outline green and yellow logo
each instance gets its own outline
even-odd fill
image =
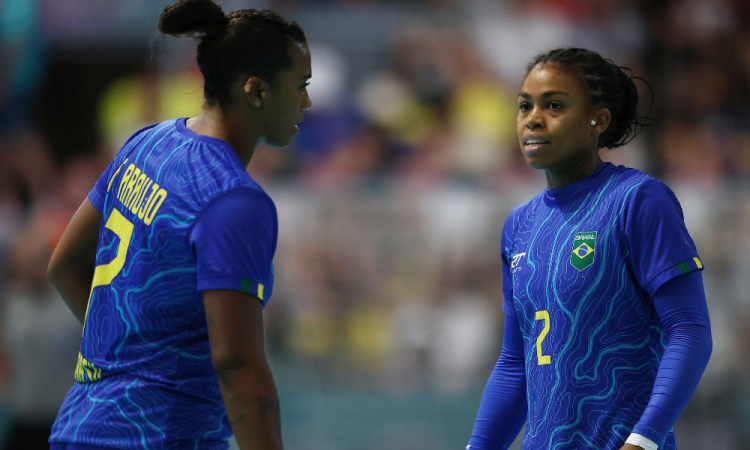
[[[573,244],[573,248],[570,262],[576,269],[580,271],[590,266],[594,261],[597,231],[591,232],[580,232],[575,235]]]

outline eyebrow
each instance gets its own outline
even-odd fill
[[[551,90],[549,91],[545,91],[545,92],[541,94],[540,98],[550,97],[551,96],[556,95],[560,95],[570,97],[570,96],[567,92],[559,90]],[[518,93],[518,97],[521,97],[529,99],[533,97],[531,95],[523,91]]]

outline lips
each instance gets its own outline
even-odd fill
[[[546,146],[550,144],[549,140],[543,136],[537,135],[525,135],[522,140],[523,145],[522,146],[526,153],[534,153],[542,149]]]

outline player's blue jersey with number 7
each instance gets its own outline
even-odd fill
[[[186,127],[185,118],[146,127],[131,136],[89,194],[89,200],[102,214],[94,275],[73,389],[69,392],[54,424],[50,441],[126,449],[225,449],[231,433],[215,373],[212,367],[202,291],[209,289],[242,290],[266,303],[273,290],[272,259],[275,251],[278,228],[275,207],[269,196],[250,178],[234,150],[222,140],[196,135]]]
[[[514,209],[506,223],[503,235],[505,313],[517,318],[524,340],[528,412],[523,449],[596,449],[619,450],[647,406],[666,343],[651,298],[659,287],[674,277],[703,268],[693,243],[685,227],[681,209],[674,195],[664,184],[636,170],[607,164],[600,166],[592,176],[562,188],[545,191],[529,202]],[[671,431],[659,449],[675,449],[674,436]]]

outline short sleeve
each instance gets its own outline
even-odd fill
[[[273,271],[272,262],[276,247],[278,228],[276,209],[270,197],[262,191],[246,187],[232,190],[211,201],[198,216],[189,235],[190,244],[196,258],[197,266],[197,287],[199,291],[219,289],[235,290],[247,293],[261,300],[265,306],[272,294],[273,286]]]
[[[703,265],[698,255],[694,244],[686,228],[681,207],[674,193],[664,184],[651,178],[643,183],[632,196],[627,207],[625,228],[631,257],[632,268],[639,284],[652,297],[661,285],[680,275],[703,269]]]
[[[501,243],[502,270],[503,282],[503,311],[507,317],[515,318],[516,314],[513,299],[513,285],[511,275],[511,260],[512,258],[510,244],[512,242],[511,229],[512,229],[511,222],[514,214],[510,214],[512,215],[507,219],[503,228]]]

